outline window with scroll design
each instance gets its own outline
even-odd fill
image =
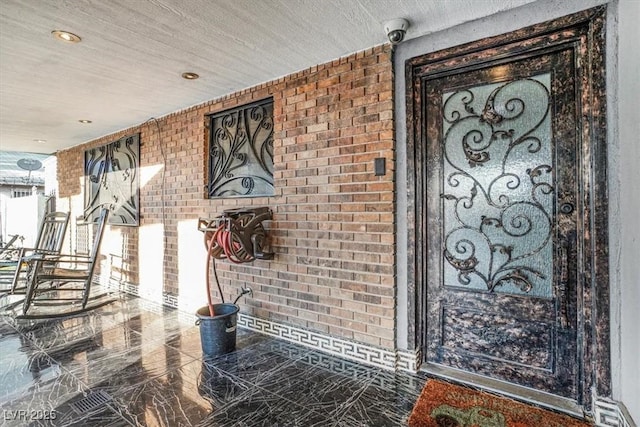
[[[208,180],[206,186],[208,198],[274,196],[273,166],[273,99],[271,98],[240,107],[209,115]]]
[[[85,184],[84,199],[84,219],[90,222],[97,221],[101,208],[106,205],[111,207],[111,213],[108,220],[109,224],[135,226],[139,225],[139,211],[140,207],[139,196],[140,133],[129,135],[107,144],[85,150],[84,155],[84,180]]]

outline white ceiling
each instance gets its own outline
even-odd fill
[[[406,38],[412,38],[522,5],[532,0],[0,0],[0,150],[51,153],[139,124],[152,117],[157,117],[386,42],[383,25],[387,20],[402,17],[411,21]],[[63,43],[51,37],[52,30],[66,30],[83,37],[80,44]],[[200,79],[188,82],[180,77],[185,70],[199,73]],[[91,119],[93,124],[80,124],[79,119]]]

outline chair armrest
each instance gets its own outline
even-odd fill
[[[60,254],[53,257],[49,259],[45,258],[45,260],[49,261],[53,261],[57,263],[89,263],[92,261],[91,257],[83,255]]]
[[[30,248],[24,247],[19,249],[22,256],[25,256],[26,253],[38,254],[55,256],[59,255],[57,251],[48,250],[35,248]]]

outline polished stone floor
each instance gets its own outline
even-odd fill
[[[0,318],[0,425],[5,426],[263,426],[399,426],[404,424],[424,384],[424,379],[417,375],[390,372],[359,364],[284,341],[238,328],[237,348],[235,352],[210,360],[202,359],[199,330],[192,316],[127,295],[117,295],[114,301],[81,316],[52,320],[17,320],[5,312]]]

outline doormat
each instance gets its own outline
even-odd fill
[[[593,425],[582,420],[559,414],[488,393],[435,380],[428,380],[419,397],[408,420],[409,427],[543,427],[587,427]]]

